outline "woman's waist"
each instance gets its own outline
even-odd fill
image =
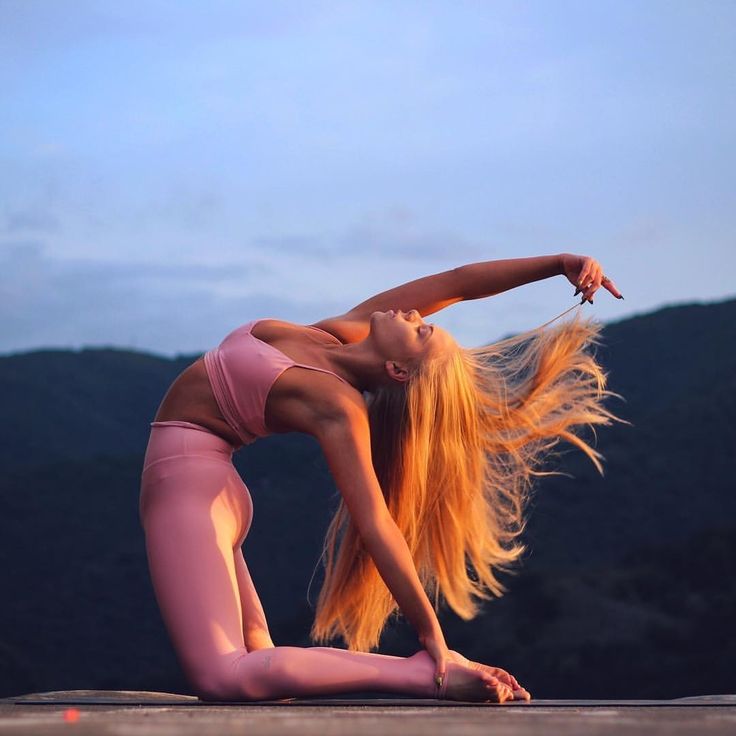
[[[247,376],[233,375],[232,368],[220,349],[217,348],[206,353],[203,357],[203,363],[208,379],[211,395],[218,409],[219,415],[239,438],[241,444],[249,444],[259,437],[267,434],[261,415],[262,407],[255,399],[254,392],[248,390],[249,382]]]
[[[224,440],[236,448],[242,446],[243,442],[239,432],[232,426],[222,414],[206,368],[203,355],[178,376],[170,387],[161,403],[151,424],[171,422],[196,425]]]

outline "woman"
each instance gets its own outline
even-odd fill
[[[608,424],[617,418],[601,406],[606,377],[584,347],[596,339],[600,326],[577,319],[555,330],[541,328],[483,348],[461,349],[446,330],[421,319],[456,302],[490,296],[520,285],[559,274],[570,280],[590,303],[601,284],[616,297],[623,298],[593,258],[566,254],[475,263],[416,280],[372,297],[346,313],[305,327],[272,319],[255,320],[238,328],[184,371],[169,388],[153,422],[142,473],[140,515],[155,594],[179,660],[193,689],[204,700],[265,700],[371,690],[462,700],[502,702],[532,697],[507,671],[471,661],[448,649],[435,613],[440,593],[457,614],[468,620],[477,613],[475,601],[505,592],[493,573],[520,558],[525,546],[511,543],[524,528],[523,510],[537,463],[560,438],[584,450],[602,473],[598,454],[570,430],[576,425]],[[319,642],[341,634],[349,648],[275,646],[240,547],[252,522],[251,496],[232,463],[232,452],[264,435],[300,431],[317,438],[342,498],[327,535],[324,548],[326,573],[311,634]],[[423,649],[407,658],[372,653],[387,619],[398,608],[414,626]],[[467,560],[471,561],[477,580],[468,575]]]

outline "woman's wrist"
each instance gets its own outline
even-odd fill
[[[564,260],[564,256],[569,254],[561,253],[556,255],[557,261],[557,270],[556,275],[565,275]]]
[[[426,630],[422,632],[418,632],[418,637],[421,644],[424,644],[425,641],[434,640],[432,641],[444,642],[444,635],[441,628],[437,622],[437,625]]]
[[[548,276],[564,275],[564,259],[565,253],[559,253],[555,254],[552,254],[548,256],[543,256],[540,258],[547,259],[550,264],[551,264],[547,275]]]
[[[557,274],[561,276],[565,276],[565,258],[573,257],[573,253],[559,253],[557,257],[557,265],[558,269]]]

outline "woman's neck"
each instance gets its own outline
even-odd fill
[[[344,377],[359,391],[371,391],[391,380],[386,373],[384,359],[375,349],[368,337],[359,342],[340,346],[327,346],[327,357],[338,373]]]

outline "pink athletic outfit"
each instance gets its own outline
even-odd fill
[[[231,461],[237,448],[202,426],[184,421],[153,422],[143,464],[139,511],[145,538],[150,574],[162,617],[184,672],[197,695],[208,700],[261,700],[362,691],[396,692],[423,697],[445,697],[447,678],[439,692],[434,682],[435,663],[424,650],[408,658],[319,647],[276,646],[248,651],[245,644],[249,633],[259,632],[269,638],[265,614],[240,548],[252,523],[253,509],[250,493]],[[264,420],[264,407],[271,386],[284,370],[296,366],[335,374],[327,370],[294,362],[279,350],[251,335],[256,319],[230,332],[218,346],[203,355],[206,369],[220,412],[244,445],[268,434]]]
[[[204,362],[216,400],[223,416],[245,445],[269,433],[265,425],[265,404],[271,386],[284,370],[296,366],[328,373],[345,383],[344,379],[328,370],[296,362],[277,349],[253,336],[252,329],[260,320],[254,320],[234,330],[225,337],[218,347],[204,354]],[[325,334],[330,334],[318,328],[313,328]]]

